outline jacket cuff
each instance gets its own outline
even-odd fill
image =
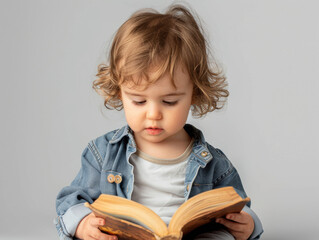
[[[256,214],[252,209],[245,205],[243,209],[243,211],[244,211],[250,215],[253,218],[254,222],[254,230],[250,237],[248,238],[251,240],[255,239],[259,239],[261,235],[263,232],[262,224],[260,220]]]
[[[82,219],[86,216],[92,212],[89,208],[85,207],[83,203],[81,203],[71,207],[66,211],[64,215],[58,217],[55,221],[56,226],[59,231],[60,239],[68,239],[72,238],[75,234],[78,225]]]

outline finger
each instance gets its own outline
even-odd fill
[[[117,236],[112,235],[108,235],[104,234],[105,235],[104,238],[100,238],[99,240],[118,240]]]
[[[105,220],[103,218],[93,217],[95,218],[90,218],[89,223],[90,225],[96,228],[100,226],[103,226],[105,224]]]
[[[243,224],[248,223],[249,219],[248,213],[241,211],[243,212],[237,213],[233,213],[227,214],[225,218],[229,220],[235,221],[236,222],[241,223]]]
[[[225,226],[227,228],[232,231],[239,232],[244,232],[245,228],[245,225],[240,223],[225,219],[226,218],[220,218],[216,219],[216,222],[221,224]]]
[[[98,229],[94,229],[90,234],[90,237],[95,240],[117,240],[117,236],[113,235],[110,235],[103,233]]]

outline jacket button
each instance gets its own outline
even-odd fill
[[[187,189],[188,192],[189,190],[189,185],[188,183],[186,190]]]
[[[113,183],[115,180],[115,178],[113,174],[109,174],[107,178],[107,179],[109,183]]]
[[[122,177],[120,175],[116,175],[115,178],[115,183],[118,184],[122,182]]]
[[[204,157],[205,157],[209,154],[208,153],[207,151],[203,151],[202,153],[201,151],[201,156]]]

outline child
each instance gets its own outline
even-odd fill
[[[104,224],[104,220],[96,217],[82,203],[92,202],[102,193],[115,195],[134,200],[151,208],[167,223],[180,205],[192,196],[211,189],[232,185],[242,197],[246,197],[240,178],[236,170],[221,150],[214,148],[206,142],[201,131],[186,123],[190,108],[195,116],[204,116],[205,114],[221,107],[218,103],[229,95],[225,87],[225,79],[220,72],[209,67],[206,43],[200,28],[191,13],[184,6],[174,5],[164,15],[151,10],[136,12],[119,29],[114,39],[110,53],[109,66],[101,65],[93,86],[96,91],[104,97],[106,108],[124,109],[128,125],[122,128],[108,133],[90,142],[82,155],[82,165],[80,171],[70,186],[63,188],[57,198],[57,210],[58,216],[55,221],[61,239],[72,239],[77,238],[87,240],[95,239],[104,240],[118,238],[99,231],[98,227]],[[220,218],[210,225],[193,235],[191,239],[258,239],[262,232],[261,222],[248,205],[241,212],[229,214],[224,218]]]

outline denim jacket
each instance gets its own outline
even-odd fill
[[[134,182],[133,167],[129,161],[130,156],[137,150],[132,131],[127,125],[122,128],[112,131],[90,142],[83,152],[81,169],[73,181],[70,186],[64,187],[59,193],[56,200],[57,218],[54,220],[60,239],[67,240],[73,239],[77,226],[82,219],[91,212],[83,203],[86,202],[92,203],[101,193],[114,195],[130,199],[133,191]],[[205,191],[226,186],[233,186],[240,196],[245,199],[246,195],[239,176],[236,170],[221,150],[213,147],[206,142],[201,131],[191,125],[187,124],[183,127],[194,140],[192,152],[186,167],[186,173],[184,187],[184,193],[185,201],[193,196]],[[258,239],[263,231],[261,223],[258,217],[250,208],[250,203],[243,209],[253,217],[255,224],[255,229],[249,239]],[[115,177],[117,181],[113,179]]]

